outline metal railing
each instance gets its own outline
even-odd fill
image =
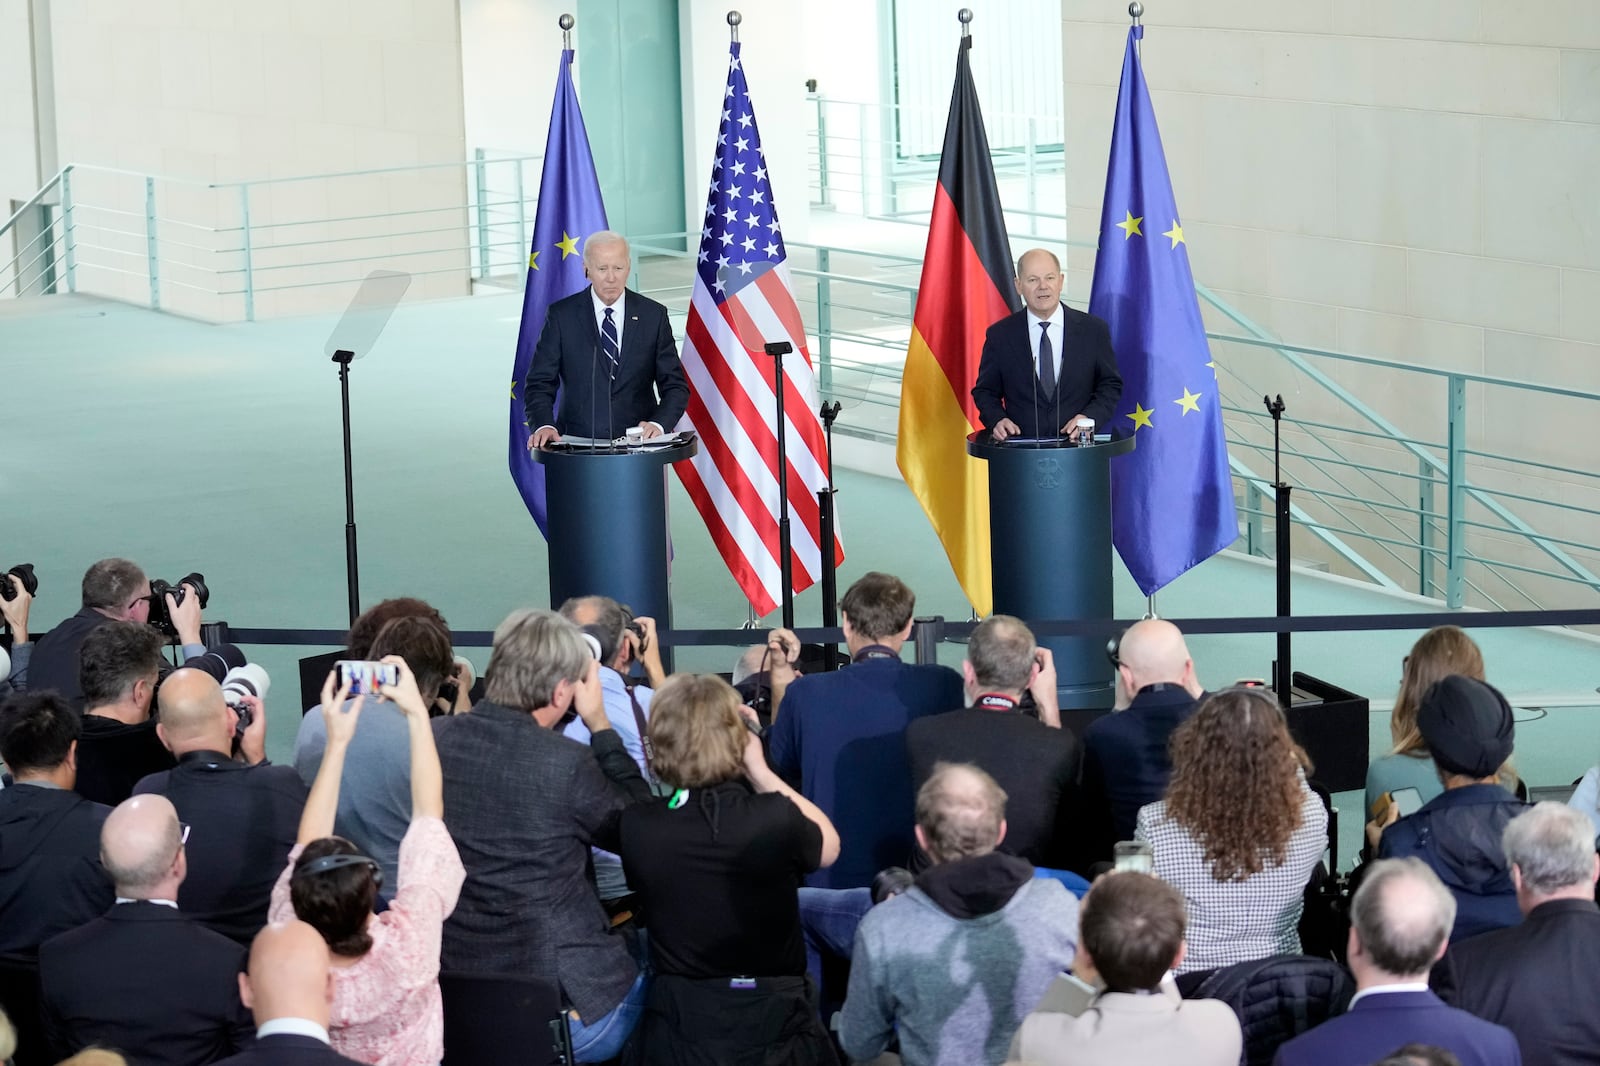
[[[1451,606],[1556,606],[1589,601],[1600,588],[1594,519],[1600,516],[1600,476],[1573,461],[1571,442],[1541,439],[1539,411],[1554,411],[1567,426],[1600,422],[1599,394],[1284,343],[1199,285],[1199,298],[1239,332],[1210,332],[1242,520],[1240,548],[1261,556],[1271,552],[1272,483],[1256,470],[1270,467],[1270,426],[1257,401],[1264,391],[1286,394],[1284,475],[1294,489],[1296,528],[1315,540],[1296,543],[1296,555],[1388,587],[1441,598]],[[201,183],[92,167],[68,166],[0,227],[0,241],[13,234],[17,252],[0,266],[0,291],[18,293],[90,292],[220,322],[340,307],[369,268],[394,265],[439,285],[421,295],[465,294],[476,281],[521,287],[535,203],[529,156],[480,150],[464,163],[229,183]],[[921,269],[920,257],[791,240],[789,264],[824,398],[844,403],[840,432],[889,443],[897,433],[900,382]],[[636,286],[686,313],[693,277],[683,233],[636,236]],[[1061,235],[1017,229],[1013,241],[1069,249]],[[1361,397],[1341,382],[1341,373],[1364,370]]]

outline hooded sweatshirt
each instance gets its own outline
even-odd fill
[[[850,1057],[863,1061],[881,1053],[897,1030],[904,1066],[960,1066],[1004,1061],[1015,1029],[1042,998],[1053,978],[1070,967],[1076,948],[1079,902],[1057,880],[1033,878],[1033,868],[1024,860],[997,852],[934,866],[921,875],[912,889],[869,910],[859,928],[838,1036]]]
[[[12,960],[36,959],[38,945],[53,935],[78,926],[104,913],[114,902],[113,886],[99,862],[100,830],[110,810],[66,790],[20,782],[0,791],[0,957]]]

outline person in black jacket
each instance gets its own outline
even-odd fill
[[[0,791],[0,960],[32,962],[42,941],[103,914],[113,901],[112,883],[98,861],[100,834],[110,808],[86,800],[72,791],[76,772],[75,756],[79,727],[78,714],[57,694],[46,692],[13,695],[0,709],[0,754],[16,783]]]
[[[1592,825],[1585,814],[1559,803],[1543,802],[1506,824],[1502,839],[1523,920],[1519,925],[1482,934],[1453,945],[1432,971],[1430,984],[1443,1001],[1511,1030],[1518,1040],[1524,1066],[1572,1066],[1600,1062],[1600,1014],[1594,1007],[1600,988],[1593,965],[1600,956],[1600,910],[1594,899],[1600,868]]]
[[[200,1066],[247,1047],[254,1027],[239,998],[238,979],[246,954],[241,946],[189,919],[177,909],[176,899],[187,868],[181,823],[171,803],[161,796],[140,796],[125,801],[108,816],[102,831],[101,855],[115,883],[118,901],[104,916],[47,941],[40,949],[40,971],[45,1024],[54,1054],[66,1056],[91,1046],[115,1047],[140,1066]]]
[[[177,760],[176,768],[145,777],[134,788],[135,795],[160,794],[171,800],[182,820],[193,827],[187,847],[188,873],[177,900],[183,911],[224,935],[246,945],[266,922],[271,890],[296,839],[307,788],[293,767],[269,765],[264,756],[266,713],[261,706],[240,737],[241,762],[230,757],[238,720],[214,678],[193,669],[179,669],[160,687],[158,734]]]
[[[967,762],[988,772],[1007,794],[1007,833],[996,849],[1051,869],[1079,868],[1080,850],[1074,828],[1082,747],[1074,736],[1060,727],[1056,673],[1049,649],[1038,647],[1030,629],[1016,617],[997,613],[979,624],[971,635],[963,671],[967,708],[915,719],[905,729],[913,786],[921,788],[939,762]],[[920,847],[913,856],[913,873],[931,865]],[[1037,718],[1021,710],[1024,691],[1033,695]]]
[[[174,768],[174,758],[162,743],[151,714],[162,665],[162,638],[154,628],[134,622],[106,622],[85,637],[80,652],[80,677],[85,703],[75,791],[91,800],[113,806],[130,797],[136,784],[147,775]]]

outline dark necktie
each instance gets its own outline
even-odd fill
[[[1048,330],[1050,322],[1040,322],[1041,336],[1039,344],[1039,380],[1041,392],[1047,396],[1053,395],[1056,387],[1055,357]]]
[[[601,329],[601,346],[609,362],[608,372],[611,379],[615,381],[620,365],[620,352],[619,339],[613,316],[614,308],[607,306],[604,310],[604,319]]]

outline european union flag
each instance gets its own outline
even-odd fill
[[[1112,461],[1113,542],[1138,585],[1147,596],[1235,541],[1238,532],[1216,376],[1199,309],[1182,228],[1149,95],[1136,52],[1143,27],[1130,28],[1121,78],[1089,312],[1107,321],[1124,386],[1114,426],[1137,435],[1136,449]]]
[[[522,390],[550,303],[583,290],[588,284],[584,270],[581,243],[590,234],[607,228],[606,215],[586,131],[571,79],[572,49],[563,50],[541,175],[511,390],[508,465],[527,508],[543,534],[547,532],[544,468],[530,457],[526,442],[534,428],[527,425]]]

